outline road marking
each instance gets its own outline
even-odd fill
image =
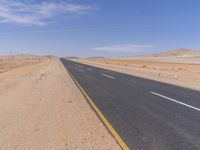
[[[87,70],[92,71],[92,69],[91,68],[87,68]]]
[[[115,78],[109,75],[103,73],[102,75],[109,78],[114,79],[115,79]]]
[[[97,114],[98,115],[100,119],[104,124],[107,128],[111,134],[120,146],[122,149],[123,150],[130,150],[130,149],[127,145],[118,134],[106,118],[103,114],[98,108],[94,102],[88,95],[78,82],[70,72],[66,67],[66,69],[72,79],[78,87],[79,88],[81,92],[87,100],[91,106]]]
[[[150,93],[158,96],[169,100],[182,105],[193,109],[199,111],[200,111],[200,109],[196,107],[190,105],[176,100],[163,95],[159,94],[155,92],[153,92],[151,91]]]

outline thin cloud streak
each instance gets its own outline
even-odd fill
[[[115,52],[139,52],[145,49],[156,47],[153,45],[147,45],[131,44],[120,44],[118,45],[113,45],[98,47],[92,48],[93,50],[100,51]]]
[[[92,31],[107,30],[114,30],[123,29],[123,27],[119,27],[115,26],[117,27],[93,27],[83,28],[79,28],[63,29],[47,30],[38,30],[19,32],[3,32],[1,33],[0,31],[0,35],[4,35],[19,34],[27,34],[42,33],[50,33],[65,32],[75,32],[88,31]]]
[[[85,5],[74,4],[63,2],[50,2],[44,1],[40,3],[34,3],[25,1],[19,2],[12,0],[4,0],[0,1],[0,22],[9,23],[21,24],[28,25],[32,25],[43,26],[48,24],[48,20],[52,18],[60,15],[67,16],[80,15],[84,14],[88,11],[93,9],[92,7]]]

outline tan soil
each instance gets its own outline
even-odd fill
[[[165,62],[161,62],[162,58],[158,61],[153,61],[153,59],[149,60],[148,59],[150,58],[146,57],[141,58],[143,59],[134,59],[118,58],[120,59],[114,58],[115,59],[107,58],[98,58],[78,59],[74,59],[72,60],[76,61],[91,65],[108,69],[124,73],[141,77],[150,79],[167,83],[185,87],[197,90],[200,90],[200,64],[198,63],[192,63],[190,58],[190,63],[176,62],[169,62],[169,60]],[[186,57],[185,60],[186,62]]]
[[[54,58],[51,59],[47,58],[27,58],[16,59],[11,63],[10,59],[1,58],[0,62],[1,70],[7,70],[0,73],[0,149],[5,150],[84,150],[116,150],[120,149],[118,145],[97,117],[65,70],[58,59]]]

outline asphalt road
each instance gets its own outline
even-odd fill
[[[130,149],[137,150],[200,150],[200,92],[167,84],[146,79],[128,75],[121,73],[78,63],[70,61],[65,59],[61,59],[64,65],[84,89],[120,136],[126,143]]]

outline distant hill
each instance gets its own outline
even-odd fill
[[[102,59],[106,57],[98,56],[93,56],[91,57],[87,57],[87,59]]]
[[[181,48],[179,49],[175,49],[162,52],[161,52],[157,54],[148,55],[148,56],[159,57],[200,57],[200,50],[194,50]]]
[[[71,56],[67,57],[64,58],[68,59],[79,59],[79,57]]]

